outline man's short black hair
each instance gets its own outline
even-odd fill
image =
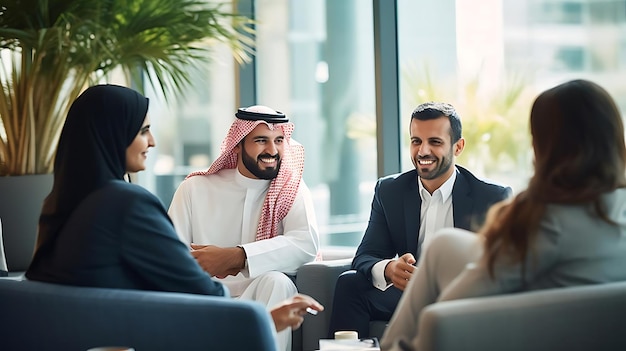
[[[457,142],[462,136],[462,126],[460,118],[455,109],[451,104],[440,102],[428,102],[418,105],[411,115],[411,119],[424,120],[430,120],[442,117],[443,116],[448,117],[451,128],[450,134],[452,143]]]

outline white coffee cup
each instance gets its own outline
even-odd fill
[[[335,339],[340,340],[357,340],[358,338],[358,332],[356,331],[336,331],[334,334]]]

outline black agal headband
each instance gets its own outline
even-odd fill
[[[283,113],[278,111],[274,114],[263,113],[248,111],[244,108],[239,108],[237,113],[235,114],[237,118],[244,120],[249,120],[254,121],[261,120],[265,121],[269,123],[285,123],[289,121],[288,117]]]

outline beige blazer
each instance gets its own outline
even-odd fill
[[[526,261],[526,274],[522,275],[521,264],[508,262],[504,259],[497,261],[495,267],[495,280],[490,277],[485,263],[481,260],[482,246],[480,239],[472,233],[461,229],[447,228],[439,231],[426,252],[420,259],[416,273],[409,283],[382,339],[381,350],[403,350],[405,346],[416,347],[419,316],[423,308],[437,301],[441,301],[562,287],[590,284],[597,284],[626,280],[626,199],[626,189],[619,189],[602,196],[608,216],[615,224],[611,224],[595,216],[589,205],[548,205],[531,253]]]

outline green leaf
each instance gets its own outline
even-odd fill
[[[90,0],[77,1],[57,0],[4,0],[0,7],[0,175],[10,175],[51,172],[57,140],[70,104],[85,87],[106,78],[114,70],[121,69],[134,87],[142,87],[143,77],[168,99],[181,96],[191,83],[190,76],[211,59],[211,46],[216,43],[226,43],[232,50],[233,56],[242,64],[252,55],[251,20],[227,11],[226,5],[188,0]]]

